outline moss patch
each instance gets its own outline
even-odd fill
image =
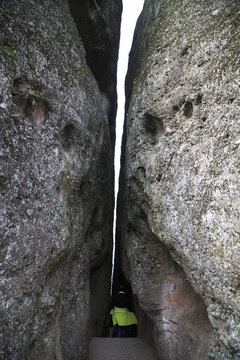
[[[74,70],[78,78],[79,85],[82,86],[83,82],[84,75],[84,71],[83,67],[78,65],[74,65]]]

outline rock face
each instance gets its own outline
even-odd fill
[[[110,135],[113,147],[115,142],[115,122],[117,105],[116,82],[117,68],[118,50],[118,46],[120,34],[120,21],[122,8],[122,4],[120,0],[116,1],[108,0],[69,0],[71,13],[75,21],[86,51],[86,59],[89,66],[98,82],[100,90],[104,93],[106,98],[110,105],[109,110]]]
[[[110,131],[113,111],[105,94],[115,98],[114,79],[111,84],[111,90],[99,85],[88,66],[85,58],[86,52],[70,12],[68,2],[64,0],[49,2],[43,0],[33,1],[22,0],[11,1],[3,0],[0,5],[1,83],[0,108],[1,126],[1,167],[0,171],[1,235],[1,317],[0,358],[5,360],[36,359],[59,359],[85,359],[90,327],[96,336],[102,333],[104,315],[108,305],[111,265],[112,218],[113,211],[113,150],[110,138]],[[117,1],[112,15],[115,28],[119,29],[121,3]],[[90,303],[95,304],[97,296],[98,305],[90,315]],[[95,26],[104,34],[105,30],[97,20]],[[117,35],[113,50],[116,55],[118,46]],[[109,57],[109,63],[116,62],[116,57]]]
[[[166,1],[146,0],[143,12],[138,22],[131,54],[127,79],[127,112],[123,147],[121,185],[118,207],[118,224],[117,235],[119,243],[118,260],[121,256],[122,268],[140,305],[140,316],[150,318],[153,324],[153,337],[161,359],[240,359],[240,293],[239,190],[239,28],[239,1]]]

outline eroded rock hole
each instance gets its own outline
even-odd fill
[[[41,89],[39,84],[30,84],[27,80],[19,79],[15,79],[13,83],[13,89],[12,94],[14,103],[17,105],[19,113],[23,118],[31,123],[34,130],[38,134],[44,130],[45,130],[46,124],[47,119],[50,108],[48,101],[41,97],[40,92],[41,94]]]
[[[25,116],[31,116],[33,114],[34,104],[34,100],[31,98],[27,98],[29,99],[23,99],[21,103],[19,104],[20,110],[21,113]]]
[[[68,124],[64,127],[62,136],[63,140],[63,148],[66,150],[70,150],[70,149],[74,142],[74,138],[75,126],[72,124]]]
[[[173,108],[172,108],[174,113],[176,113],[180,111],[179,107],[177,106],[173,106]]]
[[[162,119],[147,113],[146,115],[145,113],[144,126],[145,128],[147,133],[150,135],[153,141],[154,142],[155,142],[160,138],[163,136],[165,129],[164,131],[164,127]]]
[[[187,55],[188,55],[188,50],[189,52],[190,46],[188,45],[186,45],[183,49],[180,54],[181,57]]]
[[[0,192],[4,192],[6,190],[7,186],[7,178],[3,176],[0,176]]]
[[[195,105],[200,105],[202,102],[202,94],[198,94],[195,102],[197,104]]]
[[[184,116],[188,118],[191,118],[193,114],[193,106],[192,102],[189,101],[185,103],[183,111]]]

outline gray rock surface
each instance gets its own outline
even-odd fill
[[[0,287],[1,303],[0,358],[6,360],[87,359],[89,323],[94,323],[96,333],[102,331],[104,315],[108,304],[111,264],[112,217],[113,209],[113,150],[110,139],[109,122],[109,104],[87,64],[85,57],[85,50],[74,22],[70,14],[68,2],[64,0],[48,1],[15,0],[11,1],[3,0],[0,5],[0,75],[1,79],[0,110],[1,123],[0,136],[1,145],[0,188],[0,222],[1,234]],[[90,317],[90,302],[94,301],[96,278],[102,285],[98,292],[99,306]],[[116,41],[114,53],[118,46]],[[116,18],[116,28],[119,22]]]
[[[120,34],[119,30],[120,26],[122,7],[122,2],[119,0],[115,1],[109,0],[69,0],[70,10],[75,21],[86,51],[86,59],[89,66],[98,82],[100,89],[104,94],[109,106],[108,112],[110,128],[110,135],[113,147],[115,142],[115,124],[117,104],[116,83],[118,51],[118,46]]]
[[[240,294],[239,189],[239,104],[239,64],[240,6],[239,1],[184,1],[167,1],[146,0],[143,12],[136,29],[127,81],[128,104],[123,147],[121,186],[118,208],[118,226],[117,235],[120,241],[118,259],[121,255],[122,266],[142,309],[147,313],[154,325],[153,335],[159,354],[164,351],[163,359],[240,359]]]

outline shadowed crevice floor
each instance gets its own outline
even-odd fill
[[[89,360],[151,360],[158,360],[156,352],[146,343],[142,339],[138,338],[92,338],[90,345],[90,351]]]

